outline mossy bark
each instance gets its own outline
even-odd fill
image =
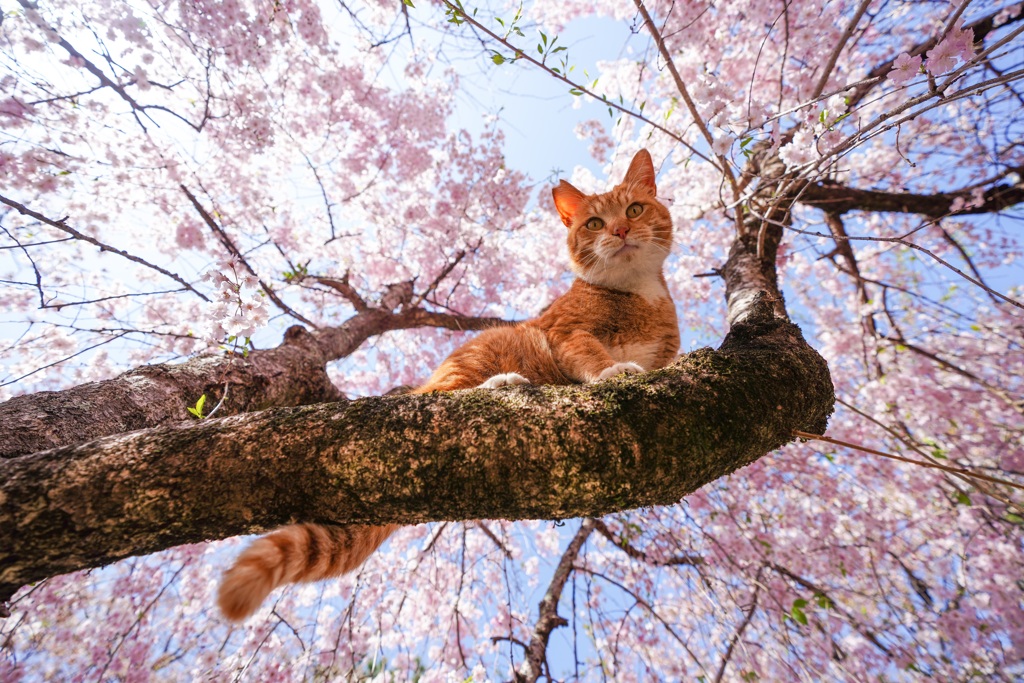
[[[55,434],[49,446],[112,434],[89,442],[0,460],[0,602],[28,582],[182,544],[254,532],[296,521],[331,523],[412,523],[441,520],[591,517],[638,507],[669,504],[792,440],[793,430],[823,433],[835,399],[827,365],[788,319],[775,272],[776,255],[793,198],[772,191],[786,175],[780,161],[759,145],[751,167],[763,180],[722,270],[731,331],[718,350],[701,349],[660,370],[583,386],[534,386],[369,398],[348,402],[277,408],[120,434],[134,425],[150,427],[177,416],[200,395],[199,385],[172,385],[160,405],[177,400],[174,414],[145,410],[136,423],[126,422],[111,408],[97,427],[84,424],[112,391],[99,391],[57,431],[48,422],[66,417],[59,410],[47,417],[28,396],[19,414],[38,431]],[[324,384],[323,363],[353,351],[368,335],[422,324],[474,330],[501,322],[415,310],[397,312],[364,307],[350,324],[309,334],[294,330],[279,351],[310,372],[286,370],[271,392],[256,381],[247,403],[232,410],[252,410],[258,404],[305,403],[334,390]],[[145,403],[146,391],[127,391],[129,401]],[[8,413],[0,405],[0,426],[13,424]],[[202,378],[207,388],[224,381]]]
[[[0,403],[0,458],[9,458],[134,430],[178,423],[191,418],[187,410],[205,393],[207,413],[223,396],[227,385],[227,396],[218,413],[220,417],[274,407],[303,405],[345,399],[329,379],[325,364],[353,353],[366,339],[390,330],[422,326],[472,330],[503,324],[502,320],[444,314],[414,308],[397,312],[381,308],[366,308],[340,325],[308,331],[298,325],[288,329],[282,344],[275,348],[250,352],[247,356],[224,354],[210,354],[194,357],[183,363],[142,366],[109,380],[84,384],[62,391],[33,393]]]
[[[4,461],[0,496],[0,600],[30,581],[186,543],[254,532],[292,521],[398,523],[486,518],[557,518],[600,515],[630,508],[668,504],[792,440],[792,429],[822,433],[835,398],[825,361],[805,343],[798,328],[763,309],[735,327],[719,349],[693,352],[666,369],[585,386],[538,386],[373,398],[265,411],[114,436]]]

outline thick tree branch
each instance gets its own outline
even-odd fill
[[[247,359],[237,355],[213,354],[198,356],[183,363],[142,366],[109,380],[92,382],[55,392],[41,392],[13,398],[0,405],[0,457],[9,458],[134,430],[181,422],[191,419],[187,409],[206,393],[211,406],[223,395],[225,383],[232,387],[220,413],[226,415],[278,406],[293,406],[343,398],[330,381],[312,337],[300,327],[292,327],[282,345],[274,349],[252,351]],[[376,328],[372,321],[355,317],[342,326],[352,339],[362,341]]]
[[[774,309],[774,316],[783,319],[788,319],[782,294],[778,286],[776,263],[778,248],[783,235],[783,228],[791,224],[792,216],[790,209],[794,196],[792,190],[778,189],[788,185],[785,167],[777,155],[769,154],[769,146],[762,142],[753,147],[753,154],[743,174],[759,178],[760,185],[749,199],[742,217],[742,230],[732,244],[727,261],[720,273],[725,281],[728,310],[727,319],[731,326],[744,321],[765,301]]]
[[[51,575],[99,565],[181,544],[259,531],[296,520],[324,522],[415,523],[431,520],[596,516],[642,506],[667,504],[791,441],[793,429],[822,434],[835,399],[826,364],[791,323],[773,317],[769,307],[760,305],[730,332],[720,349],[695,351],[667,369],[585,386],[542,386],[372,398],[349,402],[277,409],[109,437],[85,444],[9,459],[0,464],[0,600],[27,583]]]
[[[977,206],[969,206],[955,212],[951,211],[952,204],[959,198],[968,203],[972,198],[970,191],[928,194],[898,193],[859,189],[832,183],[813,183],[806,185],[798,199],[800,203],[840,215],[850,211],[915,213],[934,218],[952,215],[991,213],[1003,210],[1024,202],[1024,183],[1019,181],[1014,184],[1002,183],[987,190],[983,196],[984,202]]]
[[[186,409],[206,393],[211,406],[223,393],[225,383],[230,385],[229,396],[220,410],[222,416],[270,408],[334,401],[344,398],[331,382],[326,372],[325,363],[348,356],[370,337],[392,330],[428,326],[457,330],[476,330],[506,323],[500,319],[456,315],[413,308],[396,314],[370,307],[338,326],[308,332],[300,326],[289,328],[281,345],[273,349],[252,351],[247,358],[226,354],[210,354],[195,357],[183,363],[143,366],[106,381],[94,382],[56,392],[39,392],[0,403],[0,458],[9,458],[143,428],[173,424],[192,419]]]

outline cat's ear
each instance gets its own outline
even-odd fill
[[[656,195],[655,173],[651,156],[646,149],[642,149],[636,153],[631,162],[623,182],[624,185],[633,185],[643,187],[650,190],[651,194]]]
[[[566,227],[572,227],[573,217],[585,199],[585,195],[571,184],[564,180],[561,180],[558,186],[552,189],[552,193],[555,204],[561,218]]]

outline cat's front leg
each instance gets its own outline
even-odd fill
[[[523,376],[513,372],[494,375],[477,387],[482,388],[491,389],[506,386],[510,386],[526,384],[531,384],[530,380]]]
[[[607,349],[594,334],[581,330],[574,330],[570,334],[562,336],[552,335],[552,344],[559,367],[566,376],[585,383],[594,383],[619,374],[643,372],[645,368],[634,362],[616,362]]]

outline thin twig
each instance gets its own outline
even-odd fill
[[[664,133],[683,146],[693,155],[714,165],[713,161],[686,142],[682,136],[649,119],[642,114],[631,110],[595,93],[585,85],[572,81],[563,74],[554,71],[544,63],[534,58],[526,51],[516,47],[506,40],[489,29],[460,7],[447,0],[442,0],[443,4],[458,17],[460,21],[464,21],[484,33],[489,37],[513,51],[516,60],[523,59],[547,72],[550,76],[568,85],[573,89],[588,95],[610,107],[647,124]]]
[[[89,243],[99,247],[101,251],[107,251],[118,255],[131,261],[152,269],[178,282],[186,289],[194,293],[205,301],[210,301],[207,297],[178,275],[127,252],[104,243],[93,237],[84,234],[67,225],[67,217],[57,220],[51,219],[5,196],[0,195],[0,201],[16,210],[23,215],[28,216],[68,234],[75,238]]]
[[[698,111],[676,67],[662,36],[642,0],[633,0],[660,52],[673,79],[676,87],[698,129],[714,153],[713,138]],[[732,189],[734,201],[739,200],[741,193],[729,162],[722,154],[716,154],[722,172]],[[735,220],[737,227],[738,234],[744,234],[742,219],[740,212],[736,212]]]
[[[261,288],[274,303],[284,312],[312,328],[317,328],[317,325],[289,306],[277,295],[275,291],[262,280],[229,237],[224,229],[218,224],[186,186],[182,184],[179,186],[186,195],[196,210],[229,252],[239,260],[253,277],[257,278]]]
[[[1004,295],[997,291],[990,288],[980,281],[973,278],[924,247],[899,237],[848,236],[839,238],[832,235],[800,229],[787,224],[784,228],[805,235],[830,239],[843,239],[853,241],[871,241],[897,243],[915,250],[923,252],[945,267],[953,271],[965,279],[979,287],[991,295],[1003,300],[1024,311],[1024,304]]]
[[[811,97],[812,100],[818,98],[823,91],[830,75],[842,51],[845,47],[847,42],[854,32],[861,19],[869,6],[871,0],[863,0],[857,9],[833,50],[816,86]]]
[[[817,435],[793,429],[792,434],[797,437],[812,440],[821,441],[841,446],[895,460],[928,468],[938,469],[944,471],[990,482],[1009,486],[1016,489],[1024,491],[1024,486],[1015,482],[975,472],[964,468],[954,467],[904,457],[880,451],[863,446],[843,441],[822,435]]]

